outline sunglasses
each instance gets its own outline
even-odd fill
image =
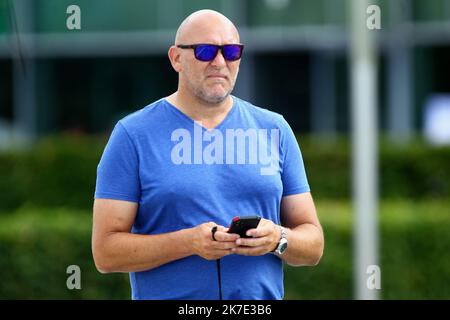
[[[220,49],[223,56],[226,61],[235,61],[240,59],[243,51],[244,45],[240,44],[215,45],[213,44],[195,44],[193,45],[177,45],[178,48],[185,49],[194,49],[195,59],[202,61],[207,62],[211,61],[215,59]]]

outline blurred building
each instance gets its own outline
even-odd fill
[[[348,3],[343,0],[105,0],[1,0],[0,5],[0,141],[5,145],[14,137],[31,138],[66,130],[90,133],[105,132],[121,117],[175,91],[178,78],[167,58],[167,49],[172,44],[178,24],[191,12],[204,8],[214,9],[223,13],[236,23],[241,33],[241,40],[246,46],[239,76],[234,94],[264,107],[282,113],[296,131],[304,133],[326,133],[331,135],[348,132],[350,103],[348,62],[349,58]],[[381,8],[382,30],[375,30],[378,46],[379,117],[381,130],[396,138],[407,139],[422,129],[425,102],[433,93],[450,93],[450,0],[394,0],[374,1]],[[81,30],[68,30],[66,23],[69,16],[66,9],[71,5],[77,5],[81,11]]]

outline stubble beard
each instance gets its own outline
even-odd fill
[[[202,86],[194,87],[191,83],[190,86],[194,89],[193,91],[196,97],[200,100],[206,104],[214,106],[220,104],[227,99],[233,90],[234,89],[235,81],[230,82],[230,88],[222,95],[220,95],[208,94],[208,90],[204,87]]]
[[[206,91],[201,88],[197,89],[195,93],[196,97],[208,104],[212,105],[216,105],[221,103],[226,100],[231,93],[232,89],[232,88],[222,95],[209,95]]]

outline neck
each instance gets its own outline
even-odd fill
[[[202,122],[203,126],[209,129],[215,127],[222,122],[233,106],[233,100],[231,96],[229,96],[222,102],[215,104],[211,104],[201,100],[195,96],[184,94],[183,90],[179,90],[165,99],[169,100],[168,101],[196,122]]]

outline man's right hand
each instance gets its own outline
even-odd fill
[[[160,234],[132,234],[132,228],[138,209],[138,203],[107,199],[95,199],[94,204],[94,210],[92,240],[92,248],[94,260],[97,268],[101,273],[122,272],[134,272],[147,271],[173,261],[187,257],[195,254],[209,260],[218,259],[231,253],[231,249],[236,247],[237,234],[227,234],[227,228],[219,226],[215,234],[216,242],[212,238],[212,229],[216,224],[210,222],[193,227]]]
[[[231,234],[227,233],[228,229],[222,226],[217,225],[212,222],[201,224],[193,228],[193,239],[192,244],[194,253],[207,260],[214,260],[222,258],[224,256],[231,254],[231,249],[237,247],[236,242],[240,235],[236,234]],[[216,240],[212,239],[212,227],[217,226],[217,230],[214,236]]]

